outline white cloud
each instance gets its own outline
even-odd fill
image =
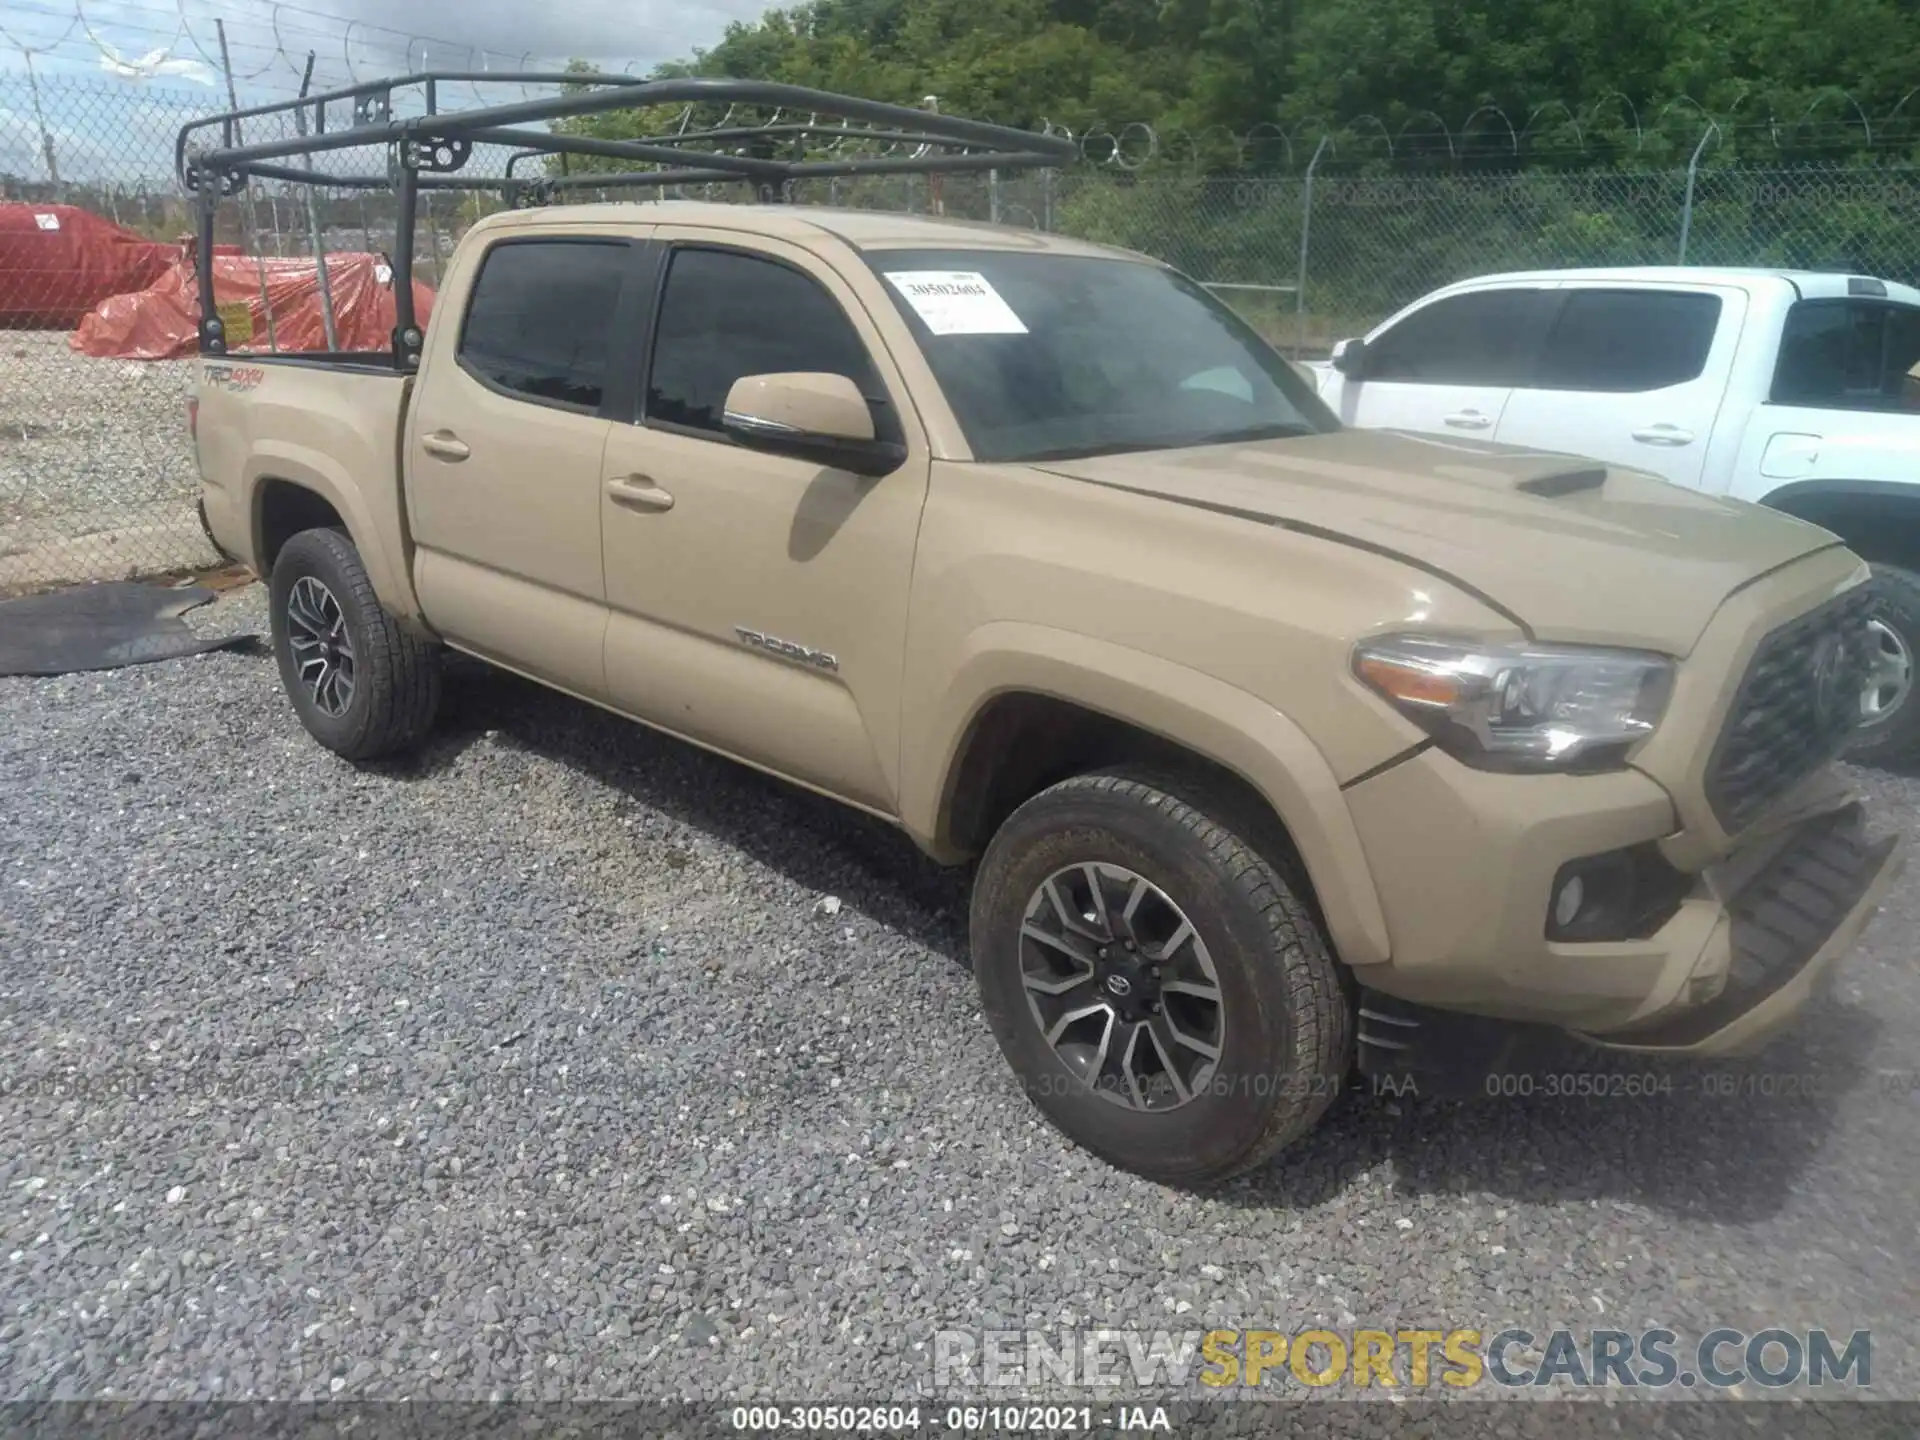
[[[683,58],[718,41],[731,20],[754,20],[769,7],[765,0],[704,0],[698,4],[670,4],[660,0],[568,0],[560,4],[530,5],[523,0],[410,0],[403,28],[422,35],[448,37],[457,45],[480,47],[501,58],[526,54],[548,58],[575,57],[644,69],[662,60]],[[330,8],[344,17],[379,25],[396,25],[394,7],[386,0],[334,0]]]
[[[0,73],[22,69],[21,47],[33,51],[35,66],[45,75],[93,73],[123,57],[143,57],[178,74],[191,61],[217,70],[220,60],[217,21],[223,24],[243,104],[294,93],[308,50],[316,53],[316,82],[322,89],[419,69],[494,70],[555,66],[578,57],[610,70],[637,73],[717,43],[731,21],[753,21],[769,7],[769,0],[703,0],[675,5],[663,0],[562,0],[531,4],[523,0],[380,0],[238,0],[86,0],[83,23],[76,23],[72,0],[45,0],[31,10],[0,9]]]
[[[406,0],[289,0],[278,7],[269,0],[85,0],[81,18],[67,0],[42,0],[25,11],[0,0],[0,170],[44,179],[39,120],[34,119],[22,51],[31,52],[46,122],[64,176],[73,179],[168,181],[174,135],[183,122],[226,107],[216,20],[223,25],[242,106],[282,101],[296,94],[308,50],[314,51],[316,90],[425,69],[493,71],[556,68],[576,57],[608,71],[639,74],[717,43],[731,21],[753,21],[769,7],[769,0],[545,0]],[[523,98],[522,92],[483,86],[442,98],[453,107]]]

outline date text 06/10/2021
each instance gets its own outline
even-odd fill
[[[1016,1433],[1104,1433],[1122,1431],[1173,1431],[1174,1425],[1165,1406],[1126,1405],[1010,1404],[947,1405],[757,1405],[733,1407],[726,1417],[729,1429],[749,1433],[800,1432],[855,1434],[915,1433],[922,1430],[989,1435]]]

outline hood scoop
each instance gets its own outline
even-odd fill
[[[1549,498],[1554,498],[1603,487],[1607,479],[1607,469],[1596,465],[1555,471],[1526,478],[1517,482],[1514,488],[1528,494]]]

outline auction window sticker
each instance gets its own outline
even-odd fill
[[[1024,323],[981,272],[952,271],[885,272],[885,277],[914,309],[933,335],[1019,335],[1029,333]]]

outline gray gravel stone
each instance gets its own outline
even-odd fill
[[[470,666],[455,671],[442,729],[419,757],[356,771],[300,731],[265,654],[219,653],[166,664],[0,686],[0,1396],[908,1398],[927,1389],[934,1331],[983,1324],[1204,1329],[1212,1326],[1597,1324],[1875,1329],[1874,1393],[1920,1397],[1910,1345],[1920,1182],[1920,1091],[1910,1091],[1920,1000],[1911,944],[1920,886],[1901,884],[1826,1001],[1756,1067],[1754,1094],[1623,1101],[1469,1103],[1351,1097],[1278,1164],[1207,1197],[1120,1175],[1063,1142],[1020,1097],[980,1017],[964,959],[965,877],[932,868],[885,828],[592,710]],[[1881,823],[1913,828],[1920,782],[1863,771]],[[262,624],[257,588],[192,616],[210,630]]]

